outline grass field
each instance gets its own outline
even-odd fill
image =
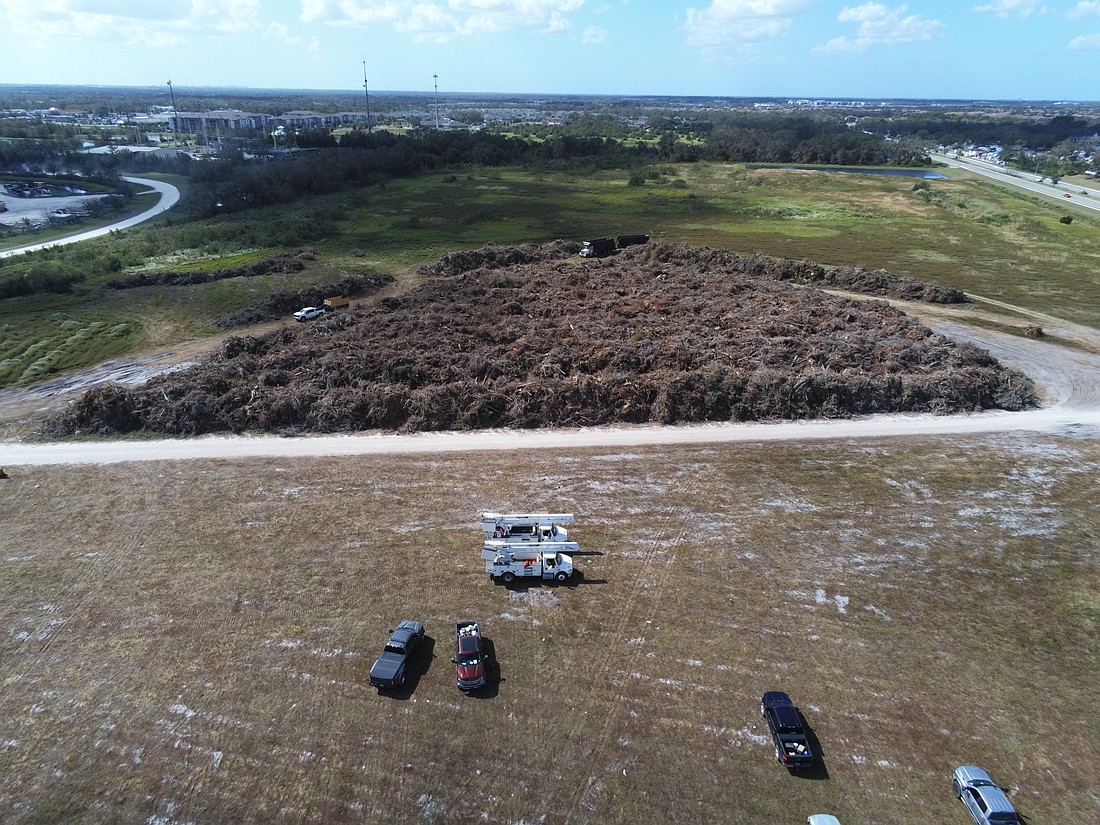
[[[680,448],[298,460],[285,459],[16,469],[0,486],[0,820],[11,823],[101,822],[202,823],[484,822],[497,823],[799,823],[812,812],[833,812],[844,822],[900,825],[970,821],[950,791],[950,771],[960,763],[979,763],[1004,785],[1030,825],[1096,821],[1095,766],[1100,759],[1100,582],[1097,551],[1100,448],[1096,441],[1006,434],[1001,436]],[[479,510],[537,509],[575,512],[581,578],[570,585],[510,589],[488,582],[480,558]],[[757,706],[766,689],[786,689],[800,704],[821,743],[822,767],[806,778],[776,765]],[[367,672],[389,628],[404,617],[424,620],[432,641],[406,692],[382,697],[367,686]],[[496,654],[495,677],[486,691],[468,697],[457,692],[449,659],[453,621],[479,618]]]
[[[405,285],[415,282],[414,268],[447,252],[492,243],[538,242],[642,231],[663,242],[680,242],[836,264],[859,264],[953,287],[1096,327],[1100,324],[1100,220],[1077,213],[1069,226],[1058,221],[1068,210],[1060,204],[1022,195],[951,169],[952,179],[928,182],[928,189],[915,189],[913,179],[765,169],[748,172],[740,165],[702,164],[652,167],[643,186],[628,186],[629,172],[541,173],[503,169],[434,174],[288,206],[226,216],[216,220],[160,226],[83,244],[81,255],[142,261],[132,269],[208,269],[248,262],[308,244],[319,252],[312,269],[263,281],[236,279],[198,287],[161,287],[123,293],[103,290],[94,279],[79,285],[72,295],[41,295],[0,301],[0,386],[19,385],[129,351],[169,347],[176,341],[215,333],[210,321],[276,290],[296,289],[330,281],[344,272],[380,271],[396,275]],[[68,328],[86,331],[74,341]],[[17,264],[7,263],[0,273],[2,278]]]

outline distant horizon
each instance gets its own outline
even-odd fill
[[[516,0],[185,0],[156,4],[138,0],[52,0],[47,4],[0,0],[0,29],[4,30],[7,84],[134,88],[134,78],[157,78],[194,89],[223,88],[228,77],[242,90],[352,91],[364,88],[464,94],[750,99],[1059,101],[1079,103],[1095,101],[1100,70],[1100,0],[917,0],[839,4],[816,0]]]
[[[1100,106],[1100,98],[1093,100],[1076,100],[1055,98],[915,97],[863,97],[848,95],[735,95],[713,94],[652,94],[560,92],[463,91],[451,90],[438,92],[440,98],[473,97],[491,97],[529,99],[579,98],[646,99],[668,100],[673,99],[768,101],[817,101],[897,104],[895,103],[972,103],[1025,105],[1046,104],[1054,106],[1069,105]],[[287,93],[364,97],[363,89],[287,87],[262,87],[238,85],[187,85],[173,82],[173,87],[177,95],[192,95],[203,92],[260,93],[264,94]],[[113,90],[147,91],[168,96],[170,92],[167,84],[157,85],[71,83],[22,83],[0,82],[0,89]],[[370,96],[417,96],[434,97],[434,90],[394,89],[370,89]]]

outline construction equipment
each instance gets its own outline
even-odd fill
[[[482,512],[481,517],[482,529],[487,539],[498,539],[511,542],[568,542],[568,531],[559,525],[574,522],[574,516],[570,513],[531,513],[525,514]]]
[[[643,234],[629,234],[616,236],[612,238],[603,237],[584,241],[579,252],[580,257],[593,258],[607,257],[629,246],[643,244],[649,242],[649,235]]]
[[[499,540],[484,541],[482,555],[486,565],[486,572],[492,577],[509,584],[519,578],[565,581],[573,574],[573,565],[571,556],[561,552],[560,549],[579,550],[579,546],[574,542],[565,542],[546,544],[515,543]],[[552,546],[553,550],[541,549]]]

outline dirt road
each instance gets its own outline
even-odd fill
[[[1024,412],[986,412],[960,416],[888,415],[850,419],[738,424],[725,423],[681,426],[624,426],[561,430],[449,432],[402,435],[392,433],[288,438],[269,436],[228,436],[142,441],[71,442],[46,444],[0,441],[0,466],[67,464],[99,464],[134,461],[280,456],[295,457],[469,451],[568,449],[576,447],[665,445],[709,443],[871,438],[1020,431],[1032,431],[1088,438],[1100,438],[1100,331],[982,299],[964,311],[970,319],[1006,320],[1001,311],[1010,309],[1018,326],[1020,314],[1041,326],[1048,337],[1038,339],[992,331],[965,323],[958,310],[906,304],[905,311],[918,316],[933,329],[957,340],[972,342],[1030,376],[1043,391],[1043,408]],[[105,379],[138,382],[174,365],[171,357],[114,362],[87,373],[30,390],[0,392],[0,419],[12,417],[13,411],[56,406],[84,388]]]

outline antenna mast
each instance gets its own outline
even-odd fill
[[[176,103],[174,95],[174,91],[171,79],[167,83],[170,90],[172,102],[173,114],[173,126],[174,136],[178,146],[179,140],[179,131],[178,112],[176,108]]]
[[[368,136],[372,135],[369,101],[369,93],[367,77],[365,59],[363,62],[364,87],[366,99],[366,113],[368,132]]]

